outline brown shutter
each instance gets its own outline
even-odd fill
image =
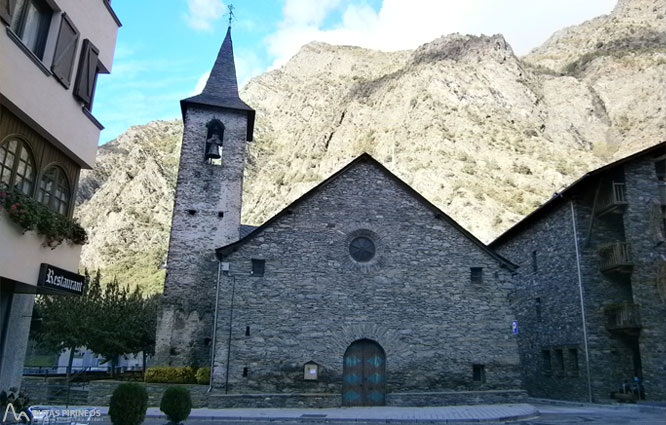
[[[16,4],[16,0],[0,0],[0,18],[8,24],[11,24],[12,13]]]
[[[78,32],[65,13],[63,13],[55,50],[53,62],[51,68],[55,77],[67,88],[69,88],[74,59],[79,36]]]
[[[95,84],[95,79],[97,71],[97,67],[99,50],[86,38],[83,43],[82,51],[78,71],[77,79],[74,90],[74,95],[83,101],[88,109],[90,108]]]

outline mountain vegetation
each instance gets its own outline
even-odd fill
[[[488,242],[587,171],[666,139],[666,42],[664,4],[662,0],[620,0],[612,13],[557,32],[547,42],[524,57],[517,57],[502,36],[445,35],[412,51],[382,52],[347,46],[333,46],[317,42],[308,44],[284,66],[254,78],[241,90],[241,97],[257,111],[255,141],[249,144],[244,185],[242,217],[245,224],[260,224],[362,152],[367,152],[481,239]],[[180,121],[158,121],[132,128],[99,149],[97,169],[84,173],[80,181],[78,217],[91,236],[82,254],[82,264],[154,292],[161,291],[166,253],[182,125]]]

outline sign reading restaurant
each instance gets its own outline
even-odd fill
[[[46,289],[52,290],[54,292],[63,292],[71,294],[81,295],[85,284],[85,277],[81,275],[67,271],[42,262],[37,285]]]

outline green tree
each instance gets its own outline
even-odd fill
[[[103,357],[105,361],[110,362],[112,369],[112,375],[114,377],[118,361],[118,357],[132,351],[132,342],[137,338],[131,309],[128,303],[129,294],[127,288],[121,285],[115,280],[106,284],[98,301],[94,316],[95,327],[89,338],[87,347],[95,353]]]
[[[156,325],[159,305],[159,296],[145,297],[138,287],[132,292],[128,286],[122,285],[115,279],[103,286],[101,274],[98,270],[92,280],[86,270],[86,283],[82,296],[39,296],[35,314],[40,316],[33,327],[33,336],[44,350],[59,352],[70,348],[67,372],[69,378],[74,354],[77,347],[85,347],[104,358],[111,366],[113,375],[115,375],[119,356],[144,352],[143,364],[145,372],[146,356],[154,354]]]
[[[144,297],[138,286],[129,298],[129,304],[133,310],[134,327],[136,331],[134,335],[135,339],[131,343],[131,353],[143,352],[143,367],[144,373],[146,368],[146,360],[148,355],[154,355],[155,349],[157,318],[160,300],[158,293],[148,297]]]
[[[40,345],[44,349],[48,351],[59,352],[70,349],[67,369],[67,377],[71,376],[71,369],[74,355],[77,347],[86,346],[93,331],[95,324],[89,319],[99,300],[101,275],[99,271],[92,280],[87,270],[85,272],[86,282],[81,296],[69,295],[46,295],[37,297],[35,317],[39,315],[32,330],[32,336]]]

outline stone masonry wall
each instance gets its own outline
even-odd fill
[[[176,190],[163,302],[157,330],[156,363],[162,365],[187,365],[202,366],[209,365],[217,267],[214,252],[215,248],[238,240],[239,234],[242,184],[247,128],[247,115],[240,112],[191,104],[187,109],[184,124],[184,132]],[[221,166],[205,163],[204,156],[207,133],[206,124],[216,117],[225,125]]]
[[[657,291],[657,273],[664,250],[659,191],[652,157],[642,157],[615,168],[604,175],[578,187],[575,199],[575,208],[583,281],[592,392],[594,400],[608,400],[612,391],[617,391],[623,382],[631,382],[636,373],[634,347],[637,337],[644,385],[647,399],[663,400],[666,386],[666,327],[664,323],[666,308]],[[570,205],[568,199],[521,232],[496,248],[509,259],[522,265],[513,309],[522,322],[520,339],[521,357],[528,391],[534,396],[587,400],[587,384],[580,312],[573,312],[580,303],[575,298],[576,266]],[[599,191],[609,190],[613,181],[626,183],[627,208],[592,219],[593,196],[599,184]],[[600,247],[613,242],[629,242],[631,246],[633,267],[629,272],[601,273]],[[607,330],[608,308],[622,303],[632,303],[639,306],[641,325],[640,336],[625,332]],[[565,357],[565,371],[559,374],[545,372],[540,355],[545,345],[563,349]],[[541,296],[541,322],[551,335],[532,327],[537,324],[535,298],[546,292],[553,308],[548,312]],[[539,255],[539,273],[530,274],[532,250],[549,253],[544,268],[550,276],[543,274]],[[567,369],[568,336],[573,347],[578,347],[578,372]],[[570,321],[570,328],[558,326],[563,321]],[[568,286],[559,288],[562,281],[570,282]]]
[[[519,323],[519,342],[522,370],[526,388],[531,396],[583,400],[587,399],[587,386],[582,321],[576,264],[576,254],[571,223],[571,213],[569,203],[564,203],[531,226],[529,231],[523,232],[498,248],[498,252],[519,265],[516,289],[511,295],[512,306]],[[563,367],[552,368],[556,349],[561,349],[566,358]],[[544,349],[551,357],[551,368],[547,369],[543,356]],[[571,355],[570,349],[576,349],[578,354],[577,362]],[[533,265],[533,252],[536,252],[536,271]]]
[[[627,185],[627,197],[629,205],[624,215],[624,222],[627,242],[631,243],[634,268],[631,277],[631,287],[634,304],[638,305],[640,310],[641,328],[639,342],[644,385],[647,398],[653,400],[666,400],[666,302],[659,294],[657,287],[657,275],[661,265],[663,269],[666,256],[666,248],[661,210],[661,198],[659,183],[656,176],[654,162],[650,157],[625,165],[625,177]]]
[[[512,286],[511,272],[500,266],[499,261],[409,194],[371,162],[360,162],[330,182],[247,241],[223,261],[230,263],[231,273],[222,279],[221,317],[217,324],[218,343],[215,348],[214,387],[223,388],[228,377],[229,393],[310,393],[341,394],[343,353],[352,342],[364,338],[374,340],[382,346],[386,354],[387,393],[419,391],[500,390],[521,388],[520,369],[516,339],[511,331],[512,315],[506,297]],[[356,262],[349,254],[349,242],[360,234],[375,240],[376,256],[367,263]],[[310,360],[320,364],[319,381],[303,381],[303,365]],[[265,276],[251,276],[251,259],[265,259]],[[485,365],[485,382],[472,382],[473,364]],[[483,267],[483,284],[470,283],[470,267]]]

